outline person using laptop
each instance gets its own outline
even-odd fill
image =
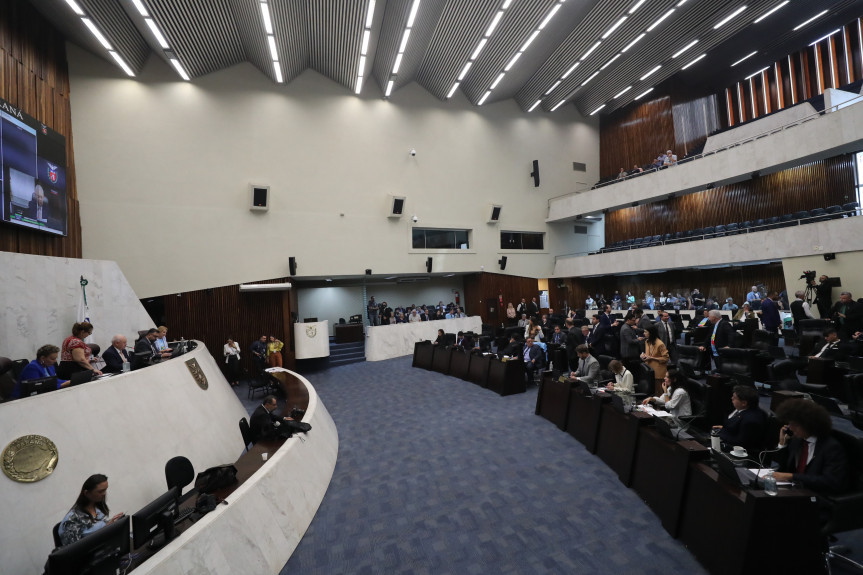
[[[675,369],[669,369],[662,384],[663,393],[656,397],[649,397],[643,400],[642,405],[652,404],[663,407],[676,418],[692,415],[691,401],[689,392],[687,388],[689,384],[688,379],[686,378]]]
[[[11,399],[17,399],[21,397],[21,382],[36,379],[48,377],[56,377],[55,365],[60,349],[56,346],[48,344],[39,348],[36,353],[36,358],[27,365],[20,373],[18,379],[9,397]],[[57,389],[68,386],[70,381],[57,379]]]
[[[277,398],[273,395],[268,395],[264,399],[261,405],[257,407],[251,416],[250,423],[250,427],[252,434],[252,442],[255,443],[263,439],[273,439],[278,433],[278,427],[280,427],[282,421],[288,421],[293,420],[289,417],[277,416],[274,412],[277,408]]]
[[[749,454],[753,456],[762,450],[767,423],[767,414],[760,409],[758,391],[752,386],[738,385],[733,388],[732,399],[734,410],[727,418],[723,425],[714,425],[713,429],[719,429],[719,437],[730,449],[734,446],[742,446]]]
[[[112,339],[111,346],[101,355],[106,365],[102,370],[105,373],[122,373],[124,363],[130,363],[131,359],[126,349],[127,343],[127,338],[121,334],[116,334]]]

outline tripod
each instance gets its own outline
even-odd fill
[[[807,283],[804,296],[804,300],[811,306],[816,298],[816,287],[809,282]]]

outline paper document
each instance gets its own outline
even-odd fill
[[[756,475],[760,479],[764,477],[769,470],[770,469],[766,469],[750,468],[749,471]],[[777,486],[792,486],[793,484],[792,482],[784,481],[777,481]]]

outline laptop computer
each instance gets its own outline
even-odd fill
[[[735,484],[744,487],[757,486],[757,476],[753,472],[746,468],[738,466],[735,460],[725,453],[713,451],[711,450],[713,460],[719,473]]]

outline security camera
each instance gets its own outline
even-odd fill
[[[415,223],[417,223],[419,218],[415,215],[412,217],[412,221]]]
[[[412,156],[416,156],[416,150],[412,148],[410,151],[410,155]]]

